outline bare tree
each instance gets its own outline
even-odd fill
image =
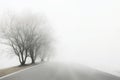
[[[26,32],[25,34],[23,28],[20,27],[21,24],[19,22],[16,17],[12,17],[8,19],[7,20],[9,21],[5,21],[4,25],[2,25],[3,35],[3,37],[7,40],[7,44],[11,46],[13,48],[14,52],[18,57],[19,59],[19,63],[20,61],[21,65],[24,65],[26,61],[27,55],[27,50],[25,46],[25,39],[26,37],[25,36]]]
[[[34,30],[32,29],[32,31],[28,31],[32,33],[30,35],[28,35],[30,37],[30,42],[28,43],[29,44],[29,53],[32,61],[32,63],[35,63],[35,61],[37,57],[41,56],[42,55],[42,51],[44,51],[44,54],[46,54],[44,49],[43,49],[43,47],[46,48],[49,46],[45,44],[49,44],[50,42],[49,40],[51,39],[49,38],[48,33],[45,30],[41,29],[40,30],[37,27],[34,27]],[[41,31],[42,30],[42,31]],[[49,42],[48,41],[49,41]]]
[[[19,60],[19,63],[20,61],[21,65],[24,65],[28,56],[29,57],[31,58],[31,62],[34,63],[35,63],[36,58],[39,56],[43,55],[44,54],[45,56],[46,52],[45,54],[45,48],[47,49],[48,46],[51,46],[49,45],[51,41],[50,38],[49,31],[46,27],[46,24],[44,20],[40,17],[35,15],[30,15],[20,16],[16,15],[18,16],[13,15],[15,16],[9,16],[9,18],[8,19],[4,19],[6,20],[1,24],[2,28],[2,33],[5,40],[6,38],[8,45],[10,45],[14,51],[14,53],[18,56]],[[41,52],[44,52],[44,53],[41,54]],[[44,50],[43,49],[44,46]]]

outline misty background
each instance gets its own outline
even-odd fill
[[[120,4],[119,6],[120,2],[119,0],[43,0],[9,0],[11,1],[7,0],[2,1],[2,0],[0,2],[0,15],[4,14],[2,13],[8,11],[9,14],[9,10],[16,13],[18,12],[25,11],[29,12],[40,13],[41,15],[45,15],[53,29],[56,41],[56,51],[55,49],[56,56],[54,60],[55,60],[68,63],[77,63],[87,65],[94,68],[107,72],[120,75]],[[14,57],[11,57],[7,56],[8,51],[9,53],[8,47],[2,44],[0,44],[0,55],[1,53],[0,60],[0,68],[2,68],[14,65],[19,63],[13,61],[18,58]],[[4,64],[6,62],[9,64]]]

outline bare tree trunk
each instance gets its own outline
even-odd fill
[[[42,57],[41,62],[44,62],[44,59]]]
[[[32,63],[30,64],[35,64],[35,60],[32,58],[31,57]]]
[[[36,63],[35,62],[34,53],[32,49],[30,51],[31,63],[32,64]]]
[[[25,61],[22,61],[21,64],[21,66],[25,65]]]

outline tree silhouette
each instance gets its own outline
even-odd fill
[[[31,63],[35,63],[36,58],[39,57],[43,60],[47,54],[45,50],[49,50],[48,46],[49,48],[51,44],[51,39],[49,31],[49,29],[47,29],[47,26],[45,20],[41,19],[41,17],[40,16],[32,15],[24,15],[20,16],[16,15],[12,16],[9,15],[7,19],[3,20],[5,21],[1,23],[2,34],[3,38],[7,40],[7,41],[6,45],[7,44],[12,47],[12,50],[13,48],[15,54],[18,56],[20,64],[23,65],[25,64],[27,57],[30,57],[31,59]],[[41,57],[39,56],[43,55],[44,53],[44,58],[43,56]]]

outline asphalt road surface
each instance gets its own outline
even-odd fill
[[[53,63],[52,62],[48,63],[45,63],[34,66],[31,68],[27,69],[23,71],[20,71],[11,75],[5,76],[7,77],[0,78],[0,80],[120,80],[120,77],[115,76],[110,74],[99,71],[85,66],[80,65],[80,66],[72,64],[54,63],[56,62]]]

